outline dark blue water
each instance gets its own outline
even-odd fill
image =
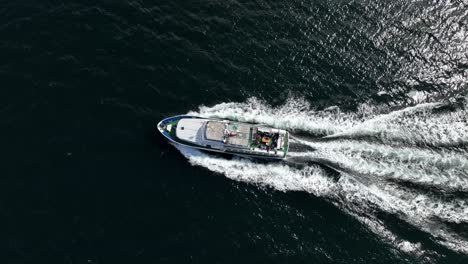
[[[0,1],[0,142],[2,158],[0,164],[0,255],[2,263],[292,263],[465,263],[468,259],[468,83],[468,1],[228,1],[20,1]],[[291,131],[294,136],[288,159],[279,163],[262,163],[236,158],[228,159],[172,146],[156,133],[155,124],[167,116],[186,113],[267,124]]]

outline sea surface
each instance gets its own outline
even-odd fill
[[[349,1],[301,0],[199,0],[177,1],[155,0],[92,0],[72,1],[2,0],[0,10],[0,263],[387,263],[468,263],[468,1],[364,0]],[[267,124],[292,132],[290,152],[285,161],[270,163],[211,155],[187,148],[172,146],[157,133],[156,122],[171,115],[188,114]]]

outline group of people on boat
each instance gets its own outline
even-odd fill
[[[279,134],[277,133],[272,133],[260,131],[258,131],[255,135],[255,137],[253,142],[253,146],[262,149],[266,150],[268,152],[272,149],[276,152],[277,143],[278,143]]]

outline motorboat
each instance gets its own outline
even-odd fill
[[[286,157],[289,145],[288,143],[289,135],[288,131],[271,127],[264,125],[235,121],[186,115],[182,115],[167,118],[159,122],[157,127],[163,136],[173,143],[210,152],[216,152],[251,158],[280,160]]]

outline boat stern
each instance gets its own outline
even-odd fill
[[[289,133],[287,130],[286,133],[284,137],[284,142],[283,151],[284,155],[283,153],[283,157],[284,159],[287,155],[289,148]]]

